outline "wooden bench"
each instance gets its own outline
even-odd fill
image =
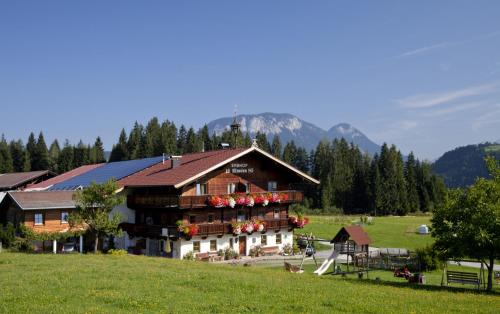
[[[279,246],[266,246],[261,248],[262,252],[262,253],[264,256],[269,255],[274,255],[279,253]]]
[[[284,262],[284,266],[286,271],[293,273],[303,273],[303,270],[298,266],[293,265],[287,262]]]
[[[218,256],[218,253],[216,252],[205,252],[203,253],[197,253],[196,256],[196,260],[199,261],[207,261],[209,262],[218,261],[222,260],[222,257]]]
[[[478,291],[480,287],[480,282],[481,282],[477,274],[478,273],[467,272],[451,271],[447,271],[447,285],[449,285],[449,283],[454,283],[469,284],[477,286]]]

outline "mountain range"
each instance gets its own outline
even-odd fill
[[[329,130],[325,130],[309,122],[303,120],[291,114],[283,113],[263,113],[259,114],[242,114],[235,117],[226,117],[214,120],[207,124],[210,134],[214,132],[219,135],[226,130],[229,130],[234,118],[241,126],[240,128],[243,133],[249,133],[252,137],[258,132],[265,134],[271,143],[274,136],[278,135],[283,145],[292,140],[299,146],[309,150],[315,149],[318,143],[323,139],[330,140],[343,138],[348,142],[352,142],[364,151],[373,154],[380,152],[380,146],[375,143],[360,131],[353,126],[347,123],[342,123],[332,126]]]

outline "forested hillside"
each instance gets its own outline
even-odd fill
[[[435,172],[442,176],[447,186],[451,188],[464,187],[473,184],[477,177],[488,177],[488,172],[484,160],[487,155],[491,155],[500,161],[500,144],[484,143],[483,144],[463,146],[455,149],[446,153],[435,162],[432,167]]]

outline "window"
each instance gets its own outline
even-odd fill
[[[69,216],[68,212],[63,212],[65,211],[61,212],[61,223],[63,224],[67,224],[69,220]]]
[[[195,253],[199,253],[200,251],[200,241],[194,241],[193,244],[193,252]]]
[[[280,210],[278,209],[274,209],[274,214],[273,212],[274,218],[275,219],[279,219],[280,217]]]
[[[264,219],[265,215],[265,210],[263,209],[258,209],[257,213],[257,217],[260,219]]]
[[[246,215],[244,210],[238,210],[237,215],[237,220],[238,222],[242,222],[246,220]]]
[[[189,222],[190,224],[194,224],[196,221],[196,216],[194,215],[189,215]]]
[[[214,214],[210,213],[209,215],[208,213],[208,220],[207,218],[208,223],[213,223],[214,221]]]
[[[35,213],[34,218],[34,224],[37,225],[43,225],[44,223],[43,218],[43,214],[41,213]]]
[[[268,184],[268,191],[276,191],[277,189],[277,182],[275,181],[269,181]]]
[[[276,244],[281,244],[282,242],[282,234],[278,233],[277,235],[276,233]]]
[[[217,251],[217,240],[213,239],[215,240],[210,240],[210,251],[215,252],[213,251]]]
[[[196,195],[204,195],[208,194],[207,184],[205,183],[197,183],[196,186]]]
[[[252,239],[252,243],[255,244],[257,239],[258,238],[253,237]]]
[[[235,183],[229,183],[227,186],[227,193],[230,194],[234,193],[236,192],[236,188],[237,184]]]
[[[234,241],[233,238],[230,238],[229,243],[229,247],[232,249],[234,245]]]
[[[261,245],[263,246],[267,245],[267,235],[261,235]]]

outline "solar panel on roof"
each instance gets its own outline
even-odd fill
[[[67,180],[54,185],[48,190],[74,190],[83,187],[89,186],[91,182],[103,183],[112,178],[118,180],[149,167],[162,161],[163,157],[154,157],[135,160],[111,162],[82,174],[71,178]]]

